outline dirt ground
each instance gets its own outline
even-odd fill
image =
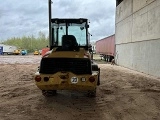
[[[57,95],[53,97],[47,98],[41,95],[41,91],[35,86],[33,78],[36,69],[39,64],[41,57],[39,56],[30,56],[0,56],[0,120],[160,120],[160,78],[153,77],[124,68],[119,66],[107,64],[98,60],[98,64],[101,69],[101,85],[97,87],[97,94],[95,98],[89,98],[82,93],[78,92],[68,91],[58,91]]]

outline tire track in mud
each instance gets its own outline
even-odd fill
[[[0,95],[1,97],[0,102],[6,102],[6,100],[10,99],[11,102],[14,99],[18,100],[19,98],[29,95],[34,93],[32,92],[39,90],[34,88],[37,88],[35,87],[33,78],[36,65],[2,65],[2,67],[0,69],[1,73],[0,74],[1,77],[3,75],[0,80],[1,81],[0,88],[1,92]],[[7,66],[9,67],[6,67]]]
[[[67,114],[70,116],[72,116],[72,119],[75,120],[75,119],[80,120],[83,118],[85,120],[91,119],[96,120],[100,119],[102,117],[101,113],[101,109],[98,109],[101,107],[97,107],[96,98],[90,98],[86,97],[84,93],[74,92],[70,92],[62,91],[62,92],[60,91],[57,96],[54,96],[52,100],[52,98],[49,98],[49,100],[46,100],[46,102],[52,105],[56,110],[57,111],[63,114],[64,112],[65,114],[67,113],[60,108],[58,108],[63,106],[64,110],[65,108],[69,111],[71,111]],[[58,103],[58,106],[57,105]]]
[[[14,99],[16,97],[20,97],[32,94],[34,91],[38,91],[39,90],[34,88],[36,87],[32,84],[34,83],[30,84],[23,85],[19,87],[18,88],[14,86],[15,87],[10,87],[9,89],[5,88],[6,89],[1,90],[0,96],[5,99],[12,99],[13,98]]]
[[[75,100],[73,99],[74,102],[72,103],[74,103],[72,107],[75,107],[78,111],[78,115],[82,117],[80,118],[85,118],[86,120],[89,119],[95,119],[93,120],[104,119],[100,117],[102,117],[102,115],[101,110],[103,109],[102,106],[98,106],[98,103],[96,102],[96,98],[92,98],[80,97],[82,98],[78,98]],[[75,117],[76,120],[78,117]]]
[[[152,120],[153,118],[156,119],[160,119],[159,114],[158,114],[160,111],[158,107],[160,104],[158,100],[152,100],[156,98],[149,96],[154,94],[149,92],[154,92],[156,97],[157,95],[158,97],[160,86],[159,88],[160,83],[157,81],[150,78],[150,79],[141,75],[133,74],[135,73],[132,74],[130,70],[125,72],[123,68],[122,71],[118,71],[116,65],[115,67],[107,65],[100,65],[98,66],[106,72],[104,74],[104,71],[101,75],[102,84],[100,88],[104,96],[104,98],[109,98],[111,96],[109,95],[105,96],[106,91],[113,92],[112,94],[114,97],[109,104],[106,105],[105,109],[109,109],[110,110],[105,112],[113,117],[110,118],[118,120],[125,119],[127,120],[130,119],[148,119]],[[108,99],[105,99],[106,103]],[[148,112],[149,113],[151,114],[149,116]],[[156,101],[155,103],[152,101]],[[118,69],[120,69],[119,66]],[[107,66],[109,67],[104,67]],[[149,94],[148,96],[146,95]]]
[[[105,65],[98,65],[101,69],[101,85],[97,87],[97,96],[94,98],[88,98],[85,93],[81,92],[65,91],[58,91],[58,95],[48,98],[42,96],[41,92],[34,84],[33,75],[38,65],[17,65],[14,67],[11,65],[7,65],[3,66],[4,73],[7,79],[6,79],[5,83],[0,84],[1,94],[2,96],[0,102],[0,119],[19,120],[25,119],[36,120],[45,120],[43,119],[51,120],[55,119],[56,120],[138,120],[148,119],[151,120],[156,120],[160,119],[160,111],[159,107],[160,103],[160,99],[158,98],[160,95],[159,91],[159,87],[160,83],[151,81],[147,83],[145,77],[141,82],[141,77],[136,77],[138,76],[128,74],[126,71],[118,71],[117,66]],[[20,74],[19,76],[15,76],[13,81],[13,75]],[[0,67],[0,76],[3,75]],[[13,69],[18,71],[12,71]]]
[[[21,96],[21,99],[15,97],[15,99],[13,99],[10,101],[1,103],[0,108],[1,108],[6,105],[9,106],[10,109],[12,109],[16,106],[13,106],[14,104],[17,105],[17,113],[18,112],[22,111],[26,111],[27,113],[31,113],[35,111],[40,111],[38,112],[42,113],[40,116],[42,115],[43,117],[45,114],[47,112],[51,114],[48,116],[52,116],[52,112],[57,113],[55,116],[57,116],[57,119],[63,118],[64,119],[66,117],[59,116],[60,112],[63,116],[63,114],[66,116],[70,116],[65,120],[76,120],[74,119],[80,120],[85,119],[83,120],[88,120],[90,119],[95,120],[104,119],[103,116],[103,110],[104,106],[103,105],[106,105],[105,102],[105,101],[100,102],[98,99],[99,103],[97,103],[96,98],[89,98],[85,96],[81,96],[81,94],[75,95],[73,95],[69,96],[65,91],[63,92],[58,93],[58,95],[50,98],[46,98],[44,97],[40,94],[33,94],[27,97],[23,96]],[[7,110],[7,114],[8,113],[12,114],[10,113],[14,112],[14,110],[12,111]],[[22,102],[25,102],[25,104],[28,100],[28,103],[24,105],[23,106]],[[19,107],[18,106],[21,106],[21,109],[18,110]],[[44,114],[43,111],[46,111]],[[32,101],[32,105],[30,104]],[[100,104],[104,104],[102,105],[98,105]],[[18,105],[16,104],[18,103]]]
[[[111,106],[109,105],[113,104],[114,99],[115,99],[114,95],[112,95],[112,92],[107,93],[108,97],[105,96],[107,95],[101,94],[103,92],[98,89],[96,98],[89,98],[84,95],[86,94],[81,94],[81,96],[77,96],[81,93],[74,94],[68,97],[65,96],[65,98],[69,98],[64,100],[66,100],[65,103],[60,100],[63,100],[63,98],[59,97],[59,95],[58,94],[57,99],[58,103],[63,103],[63,105],[68,105],[68,107],[75,111],[74,119],[80,119],[85,118],[86,120],[90,119],[97,120],[106,120],[106,118],[108,119],[112,119],[114,118],[110,112],[107,112],[110,107],[111,109]],[[69,105],[67,104],[70,103]]]
[[[25,56],[17,55],[19,56],[12,55],[8,55],[10,56],[0,56],[0,64],[13,64],[11,65],[16,64],[26,64],[30,65],[31,64],[35,64],[40,63],[41,57],[41,56],[26,55]]]

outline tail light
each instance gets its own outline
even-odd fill
[[[41,81],[41,77],[40,76],[36,76],[35,79],[36,82],[40,82]]]
[[[93,76],[89,78],[90,83],[91,82],[94,82],[95,80],[95,78]]]
[[[49,81],[49,77],[44,77],[44,81],[46,82]]]

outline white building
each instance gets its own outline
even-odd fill
[[[125,67],[149,74],[155,76],[160,77],[160,0],[117,0],[116,17],[116,32],[115,36],[116,48],[117,56],[116,54],[117,64],[118,64]]]

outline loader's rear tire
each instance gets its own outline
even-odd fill
[[[98,68],[99,74],[98,75],[98,79],[97,84],[99,87],[100,83],[100,68]]]
[[[94,64],[92,64],[92,71],[98,71],[99,73],[98,74],[98,78],[97,85],[100,85],[100,68],[98,68],[98,65]]]
[[[92,71],[98,71],[98,65],[94,64],[92,64]]]
[[[42,90],[42,95],[46,96],[44,97],[48,97],[55,96],[57,94],[57,90]]]
[[[92,91],[88,91],[87,96],[90,97],[96,97],[96,89]]]

